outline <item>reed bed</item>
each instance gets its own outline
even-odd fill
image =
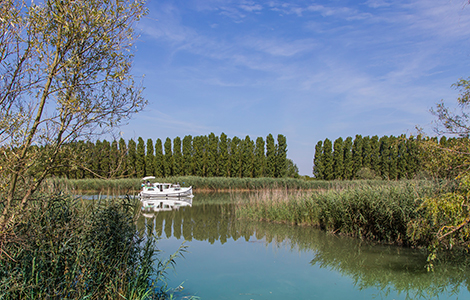
[[[330,232],[376,241],[406,245],[418,245],[412,234],[408,233],[411,222],[424,217],[423,212],[418,209],[424,198],[435,195],[435,193],[454,188],[453,186],[442,182],[420,181],[406,181],[393,184],[386,183],[375,186],[364,184],[347,189],[332,189],[325,191],[319,191],[291,193],[287,191],[273,191],[267,190],[253,194],[248,202],[242,200],[237,208],[237,217],[294,224],[315,226]]]
[[[174,266],[175,258],[184,251],[184,246],[167,260],[160,260],[157,255],[156,240],[151,236],[142,237],[135,224],[136,215],[140,207],[138,201],[128,198],[123,201],[87,201],[59,195],[41,197],[29,203],[26,209],[18,213],[14,223],[9,226],[9,240],[3,244],[0,262],[0,299],[166,299],[171,293],[165,285],[165,271]]]
[[[192,186],[196,190],[219,191],[242,190],[284,189],[293,190],[333,190],[350,189],[359,186],[381,186],[385,183],[388,185],[396,185],[400,183],[394,181],[370,180],[338,181],[312,180],[308,180],[292,178],[248,178],[183,176],[159,178],[154,179],[160,182],[180,183],[186,186]],[[123,194],[135,193],[140,190],[141,179],[135,178],[113,179],[80,179],[50,178],[45,186],[46,188],[58,189],[68,191],[82,192],[105,193],[118,190]]]

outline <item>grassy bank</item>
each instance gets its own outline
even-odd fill
[[[380,185],[359,184],[352,188],[346,189],[333,189],[325,191],[314,191],[307,193],[300,192],[296,194],[291,194],[280,191],[262,191],[253,195],[249,202],[241,202],[237,209],[237,216],[243,218],[315,226],[330,232],[381,242],[413,246],[424,246],[431,241],[416,238],[412,226],[417,220],[421,220],[427,215],[421,209],[422,200],[444,191],[451,190],[456,187],[446,182],[416,181],[405,181],[403,182],[384,182]]]
[[[384,181],[378,180],[333,181],[315,180],[308,180],[292,178],[237,178],[215,177],[179,176],[180,177],[158,178],[155,181],[172,183],[177,182],[186,186],[193,186],[194,190],[224,191],[235,190],[259,190],[266,189],[313,190],[350,189],[361,185],[376,186],[384,185]],[[118,192],[122,194],[137,193],[140,189],[141,179],[136,178],[116,179],[80,179],[50,178],[47,182],[46,189],[57,189],[69,191],[86,191],[98,193],[109,193]],[[385,182],[388,184],[396,184],[393,182]]]
[[[2,232],[2,250],[0,258],[0,299],[164,299],[168,294],[164,276],[167,269],[173,266],[177,252],[167,260],[159,260],[154,237],[141,237],[135,224],[135,214],[138,210],[138,203],[128,199],[123,202],[97,202],[77,200],[62,196],[47,196],[31,201],[25,210],[20,212],[8,227],[8,232]]]

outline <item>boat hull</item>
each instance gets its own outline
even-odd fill
[[[178,190],[169,190],[171,189],[161,191],[157,189],[151,190],[145,190],[140,193],[141,198],[147,198],[168,197],[191,197],[192,195],[192,187],[188,187],[190,188],[181,188]]]

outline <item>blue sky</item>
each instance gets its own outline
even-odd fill
[[[450,104],[455,102],[457,94],[450,86],[459,79],[470,76],[470,9],[464,0],[402,0],[257,1],[203,0],[168,1],[149,1],[148,3],[149,15],[137,25],[141,35],[136,45],[133,72],[138,79],[144,74],[145,97],[149,102],[148,106],[120,129],[125,139],[139,137],[156,139],[225,133],[230,137],[237,136],[241,138],[283,134],[287,137],[288,155],[298,166],[302,175],[312,175],[314,146],[320,140],[351,136],[415,134],[415,126],[424,128],[427,134],[432,134],[432,122],[435,118],[428,110],[442,99]]]

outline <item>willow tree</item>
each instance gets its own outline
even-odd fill
[[[1,0],[0,10],[0,146],[5,154],[1,162],[1,195],[6,198],[1,219],[4,220],[11,207],[13,198],[20,197],[19,206],[24,205],[46,177],[57,165],[57,158],[64,144],[80,137],[99,133],[112,128],[143,108],[145,101],[141,95],[142,88],[135,84],[131,71],[133,45],[136,35],[133,29],[134,25],[146,12],[143,0],[91,0],[85,1],[63,0],[26,1],[16,0]],[[34,145],[48,145],[47,151],[32,151]]]

